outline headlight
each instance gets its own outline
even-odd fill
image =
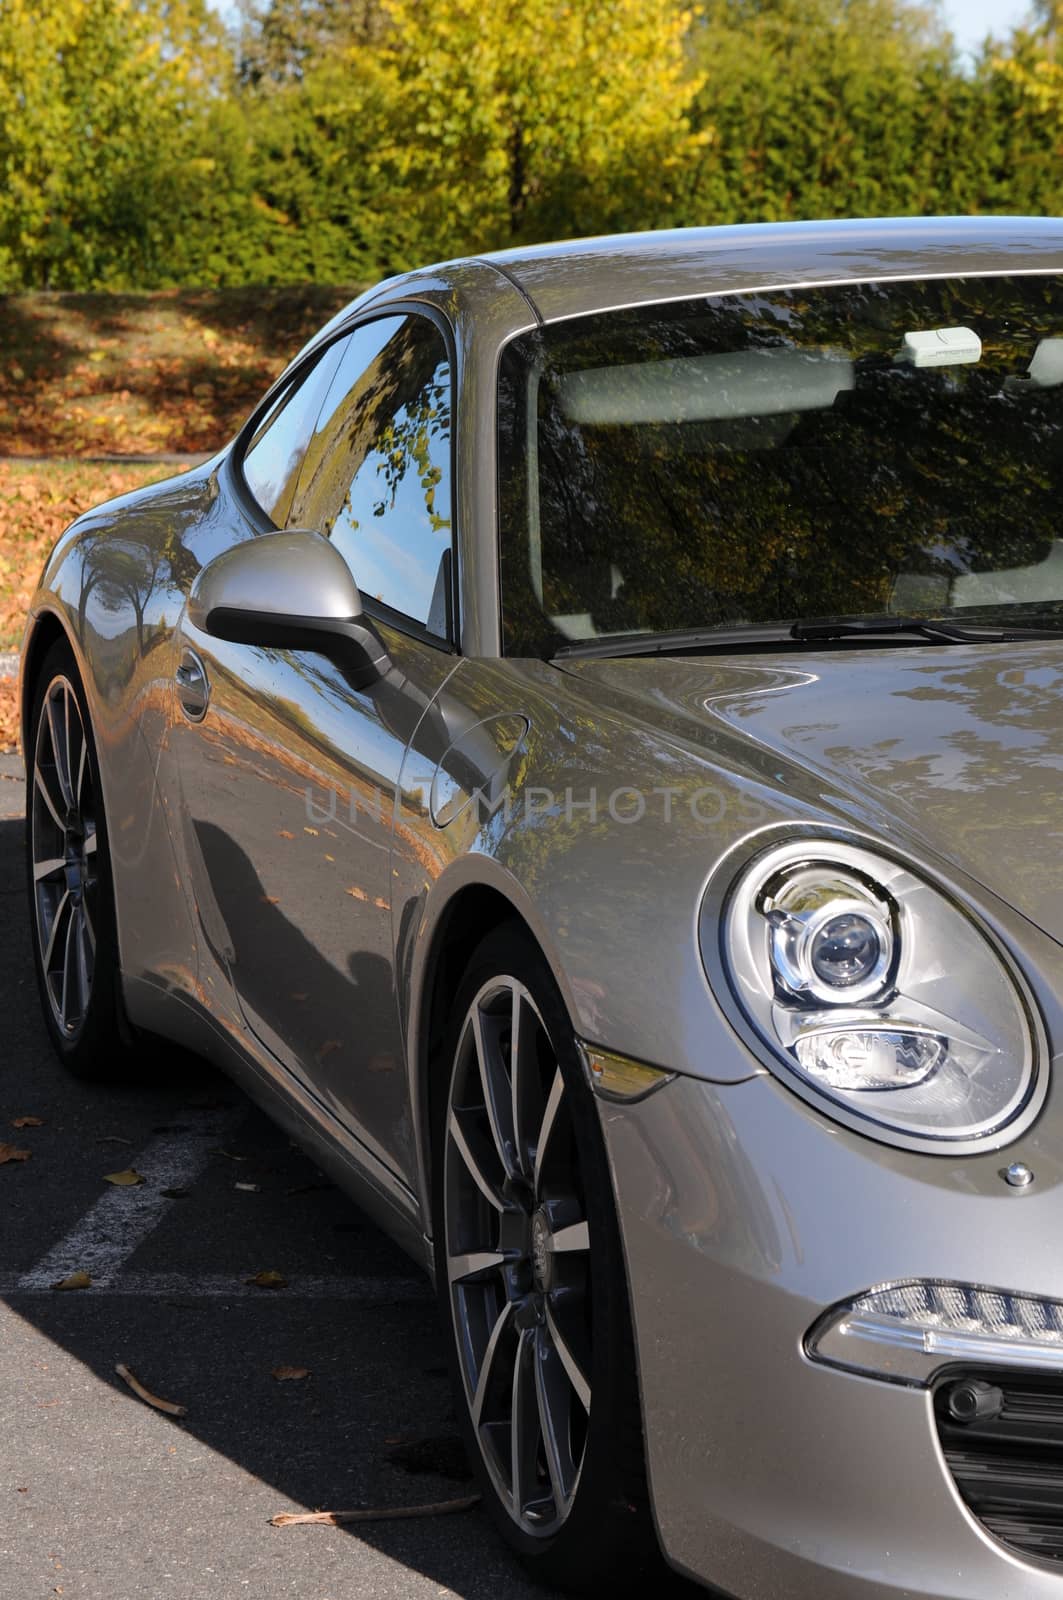
[[[1032,997],[1006,955],[967,912],[909,868],[863,848],[828,839],[791,839],[758,855],[733,877],[711,886],[702,912],[702,946],[715,988],[735,1024],[764,1060],[806,1097],[826,1102],[835,1117],[889,1142],[915,1146],[1002,1143],[1029,1122],[1044,1096],[1043,1039]]]

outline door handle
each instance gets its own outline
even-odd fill
[[[176,672],[177,693],[182,709],[190,721],[201,721],[206,714],[210,696],[210,684],[203,662],[193,650],[186,648]]]

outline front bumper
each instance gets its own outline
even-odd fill
[[[627,1261],[639,1356],[651,1491],[662,1545],[673,1566],[748,1600],[1063,1600],[1063,1570],[1030,1561],[993,1539],[964,1506],[939,1446],[931,1393],[816,1365],[804,1354],[803,1337],[822,1312],[876,1284],[916,1278],[959,1281],[1063,1299],[1063,1106],[1054,1092],[1037,1126],[1006,1152],[973,1157],[926,1156],[892,1149],[840,1128],[764,1076],[726,1087],[679,1077],[640,1103],[600,1105]],[[1037,1178],[1027,1191],[1007,1187],[1000,1170],[1017,1158],[1030,1164]]]

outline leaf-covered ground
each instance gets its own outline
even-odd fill
[[[312,333],[358,292],[354,288],[316,285],[287,289],[178,290],[146,294],[33,294],[0,296],[0,455],[69,456],[212,451],[233,434],[256,399]]]
[[[0,754],[14,751],[18,746],[18,718],[17,683],[15,679],[5,678],[0,680]]]
[[[156,463],[102,464],[71,460],[28,463],[0,462],[0,651],[17,650],[21,642],[27,607],[45,558],[61,532],[79,513],[101,501],[173,472],[175,467]],[[15,679],[0,676],[0,751],[13,749],[17,734]]]

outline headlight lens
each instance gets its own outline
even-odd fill
[[[814,865],[799,864],[766,881],[759,898],[759,908],[771,929],[771,955],[774,972],[781,985],[795,997],[807,995],[830,1004],[844,997],[850,1002],[871,997],[883,990],[891,974],[895,944],[891,909],[860,880]]]
[[[822,923],[809,943],[809,960],[816,977],[824,984],[832,988],[845,988],[863,984],[888,964],[889,944],[883,939],[881,930],[869,916],[859,911],[835,911]]]
[[[895,861],[844,842],[791,840],[753,859],[713,905],[711,890],[702,921],[703,948],[718,938],[719,963],[707,963],[720,972],[747,1030],[800,1091],[826,1097],[842,1118],[901,1143],[981,1141],[999,1135],[1041,1097],[1039,1023],[1022,979],[984,930],[942,892]]]

